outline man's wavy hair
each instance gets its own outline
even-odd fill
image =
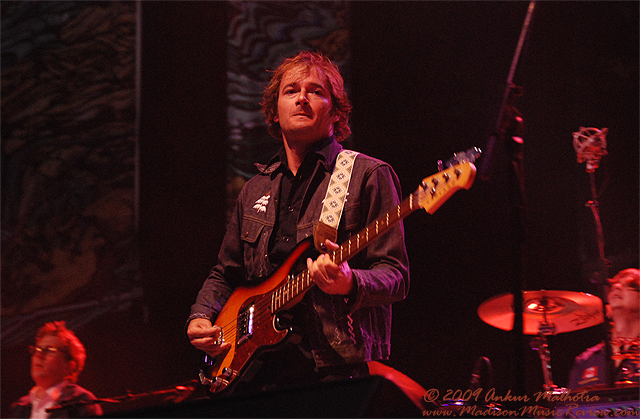
[[[288,71],[301,68],[308,71],[315,68],[325,76],[329,85],[334,116],[338,114],[339,118],[334,124],[333,131],[337,141],[341,142],[347,139],[351,134],[351,130],[348,124],[352,107],[344,87],[344,81],[337,66],[328,58],[318,52],[302,51],[298,55],[285,59],[273,73],[269,83],[264,90],[261,104],[270,135],[277,139],[282,139],[282,134],[280,124],[274,121],[278,111],[278,102],[280,85],[284,76]]]
[[[45,336],[56,336],[63,341],[63,346],[61,349],[66,355],[69,360],[75,361],[76,367],[70,376],[65,378],[74,383],[77,382],[78,377],[84,367],[86,358],[86,351],[83,345],[77,337],[71,330],[67,329],[64,321],[54,321],[56,322],[47,323],[38,330],[36,337],[36,343]]]

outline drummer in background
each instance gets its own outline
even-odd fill
[[[607,297],[608,302],[606,307],[607,315],[611,320],[611,354],[614,361],[614,380],[615,384],[628,383],[638,383],[640,372],[640,365],[639,361],[640,353],[639,345],[640,335],[640,295],[639,291],[640,279],[640,270],[631,268],[620,271],[614,278],[608,279],[610,286]],[[568,387],[572,390],[587,387],[606,385],[606,373],[607,365],[603,341],[597,345],[587,350],[577,357],[570,373],[569,383]]]

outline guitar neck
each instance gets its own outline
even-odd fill
[[[351,237],[337,249],[328,254],[332,261],[338,265],[348,260],[389,230],[401,220],[419,208],[425,209],[428,213],[432,214],[450,197],[459,189],[469,189],[474,182],[476,170],[475,166],[471,163],[479,154],[479,148],[460,153],[460,159],[458,164],[450,166],[444,170],[423,180],[419,188],[392,210],[384,214],[355,235]],[[308,270],[306,270],[294,277],[290,277],[280,286],[276,288],[271,296],[271,305],[273,313],[295,303],[297,299],[315,285]]]
[[[420,208],[417,197],[418,191],[408,197],[397,207],[381,216],[358,233],[350,238],[337,249],[328,253],[331,260],[338,265],[350,259],[378,238],[389,230],[396,224],[414,211]],[[275,290],[272,296],[272,311],[275,312],[282,309],[297,298],[301,296],[314,286],[315,282],[311,276],[309,271],[305,270],[296,276],[291,278]]]
[[[414,198],[414,194],[413,193],[394,209],[384,214],[355,235],[351,237],[337,249],[329,254],[332,261],[338,265],[350,259],[389,230],[400,221],[419,208],[418,201]]]

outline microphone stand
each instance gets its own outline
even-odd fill
[[[524,239],[524,228],[523,217],[526,199],[525,195],[522,145],[523,141],[521,136],[522,124],[522,115],[514,106],[516,97],[522,96],[522,89],[512,84],[515,72],[523,46],[527,37],[536,2],[530,1],[525,19],[507,79],[507,84],[494,132],[487,141],[484,158],[478,172],[479,178],[487,181],[491,179],[495,172],[497,155],[507,152],[510,162],[510,171],[507,181],[511,207],[510,221],[511,229],[509,238],[511,242],[514,279],[511,285],[511,290],[513,297],[514,320],[512,332],[514,339],[514,372],[515,382],[514,389],[520,394],[526,394],[525,365],[524,351],[525,341],[523,322],[522,266],[522,250]]]
[[[596,223],[597,236],[599,251],[599,258],[598,269],[596,272],[596,279],[602,303],[603,316],[604,320],[604,350],[607,363],[607,367],[605,373],[607,388],[613,388],[615,379],[614,374],[615,365],[612,356],[612,350],[610,342],[610,332],[611,328],[610,321],[606,314],[607,295],[606,288],[608,266],[611,264],[605,257],[604,250],[604,238],[602,226],[599,214],[599,204],[597,200],[594,176],[593,172],[590,173],[592,195],[593,200],[589,201],[586,205],[590,207]]]
[[[610,334],[611,326],[610,321],[606,314],[607,294],[606,290],[608,269],[611,264],[605,257],[604,236],[599,210],[599,205],[595,177],[595,170],[599,167],[599,163],[602,157],[607,154],[606,147],[606,136],[608,132],[608,128],[599,129],[590,127],[580,127],[579,131],[573,133],[574,145],[579,163],[586,162],[586,171],[589,175],[591,195],[592,199],[585,204],[591,209],[595,221],[598,249],[599,253],[598,264],[592,282],[597,285],[602,303],[602,309],[604,321],[604,350],[607,368],[605,370],[605,380],[608,388],[613,388],[615,379],[615,364],[612,358],[612,351],[610,341]]]

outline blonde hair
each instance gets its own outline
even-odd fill
[[[64,345],[62,349],[69,359],[75,361],[76,366],[72,374],[67,378],[74,383],[76,382],[80,373],[84,368],[86,357],[86,351],[83,345],[77,337],[71,330],[67,329],[64,321],[56,321],[47,323],[38,330],[36,337],[36,343],[45,336],[56,336],[62,340]]]

